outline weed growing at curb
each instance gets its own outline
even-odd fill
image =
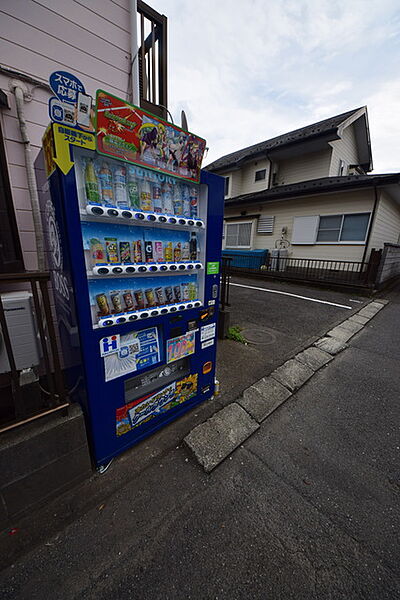
[[[227,338],[236,341],[245,345],[249,344],[248,343],[241,333],[242,329],[240,327],[236,326],[230,326],[228,330]]]

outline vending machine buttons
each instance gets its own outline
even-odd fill
[[[177,222],[177,220],[173,217],[171,217],[168,219],[169,223],[174,224],[178,223]]]
[[[167,222],[167,218],[165,216],[161,215],[162,216],[158,216],[157,219],[160,223],[164,223]]]
[[[152,221],[156,221],[156,216],[152,214],[151,214],[147,216],[147,220]]]
[[[99,215],[104,215],[104,210],[101,206],[93,205],[87,205],[86,210],[88,214]]]
[[[134,273],[136,270],[137,269],[133,266],[129,266],[125,267],[125,272],[128,273]]]
[[[119,274],[123,272],[123,268],[118,266],[117,268],[117,266],[112,268],[112,273],[117,274]]]
[[[121,216],[125,218],[129,219],[133,218],[133,213],[130,211],[124,210],[121,212]]]
[[[144,220],[145,216],[143,213],[135,213],[135,218],[139,220]]]
[[[116,217],[119,215],[118,210],[117,210],[113,208],[109,208],[108,210],[107,208],[107,213],[109,216]]]

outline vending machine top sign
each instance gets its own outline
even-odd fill
[[[170,175],[194,182],[199,182],[201,165],[206,143],[204,139],[184,130],[102,90],[98,90],[96,96],[96,146],[99,153],[114,157]]]

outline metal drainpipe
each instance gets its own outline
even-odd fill
[[[43,240],[43,233],[40,213],[39,200],[34,169],[28,132],[24,111],[24,92],[22,88],[15,84],[13,91],[15,96],[17,112],[22,140],[24,145],[25,163],[27,175],[28,187],[29,192],[34,224],[36,245],[37,249],[38,265],[39,271],[45,271],[44,247]]]
[[[374,223],[376,211],[378,203],[378,199],[377,188],[375,184],[374,189],[374,193],[375,197],[373,209],[370,222],[367,238],[362,259],[362,263],[366,262],[365,261],[366,256],[371,233]]]

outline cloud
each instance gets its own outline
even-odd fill
[[[168,16],[169,32],[169,108],[176,117],[185,108],[191,130],[205,137],[210,148],[206,163],[222,155],[338,113],[367,104],[369,109],[375,168],[380,171],[397,169],[394,139],[398,132],[392,117],[398,113],[399,87],[398,80],[400,13],[398,2],[394,0],[354,0],[350,3],[343,0],[251,0],[236,2],[229,0],[204,0],[200,3],[186,0],[151,0],[152,7]]]

